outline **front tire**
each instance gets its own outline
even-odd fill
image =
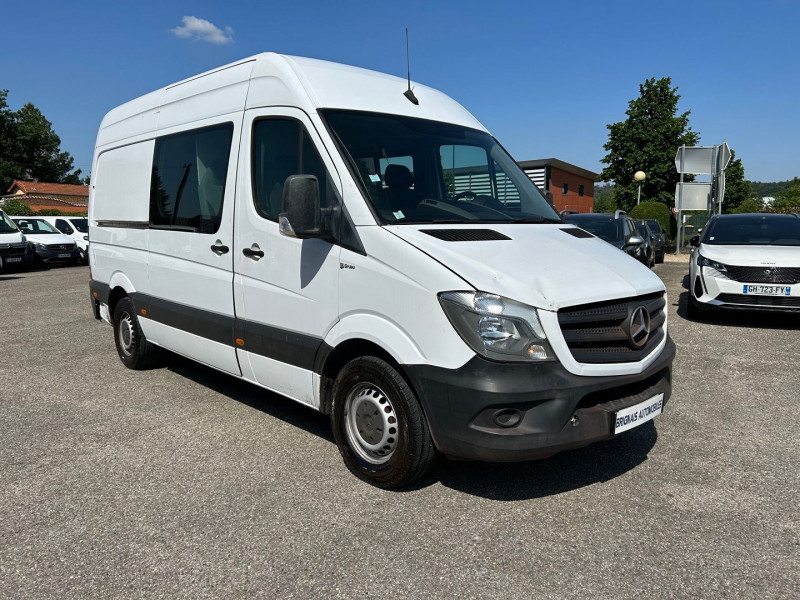
[[[333,409],[331,415],[334,436],[339,450],[348,469],[359,478],[379,488],[392,489],[405,485],[423,476],[434,465],[436,453],[422,409],[411,387],[392,365],[376,357],[367,356],[353,360],[344,367],[336,379],[333,389]]]
[[[133,305],[129,298],[125,297],[118,301],[114,311],[113,322],[115,343],[120,359],[126,367],[135,370],[141,370],[152,366],[156,360],[157,348],[146,339],[141,329],[134,311]]]

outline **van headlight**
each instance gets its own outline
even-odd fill
[[[451,323],[462,338],[475,352],[487,358],[498,361],[535,362],[556,360],[540,322],[535,308],[497,295],[481,292],[454,291],[440,293],[438,297],[441,305]]]

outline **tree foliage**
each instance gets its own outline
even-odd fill
[[[3,207],[4,212],[10,215],[21,216],[32,216],[36,213],[29,205],[23,202],[15,200],[8,200]]]
[[[754,213],[761,212],[764,208],[763,201],[759,198],[752,198],[744,200],[740,204],[740,205],[732,209],[731,213],[737,214],[748,213]]]
[[[52,125],[32,103],[26,103],[17,111],[10,111],[7,102],[8,90],[0,90],[0,187],[4,193],[15,179],[26,179],[35,178],[41,181],[57,183],[83,183],[80,169],[75,170],[72,156],[67,152],[61,152],[60,139],[53,129]]]
[[[795,177],[786,188],[776,194],[774,202],[772,204],[772,208],[778,210],[788,212],[800,212],[800,178]]]
[[[725,190],[723,201],[722,209],[724,213],[728,213],[732,212],[746,200],[751,199],[755,199],[755,194],[751,185],[745,178],[745,173],[741,159],[736,158],[735,151],[731,150],[731,159],[725,171]]]
[[[601,161],[607,165],[600,176],[603,181],[615,181],[614,200],[621,209],[630,209],[636,204],[638,185],[633,175],[640,170],[645,172],[646,178],[642,185],[642,200],[663,202],[669,207],[674,205],[674,189],[681,176],[675,170],[674,158],[680,145],[694,146],[699,140],[699,134],[691,129],[689,122],[690,111],[677,115],[679,96],[669,77],[659,79],[651,78],[640,85],[640,96],[628,103],[627,120],[607,125],[610,137],[604,147],[608,153]]]

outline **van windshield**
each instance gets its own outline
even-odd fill
[[[13,233],[19,231],[17,227],[5,213],[0,211],[0,233]]]
[[[491,136],[484,132],[446,123],[393,115],[353,111],[325,110],[322,114],[353,170],[359,175],[373,210],[385,224],[428,223],[486,223],[509,222],[534,223],[563,223],[532,182]]]

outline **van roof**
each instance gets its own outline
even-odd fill
[[[155,132],[246,109],[273,106],[292,106],[311,114],[322,108],[346,109],[395,114],[454,123],[481,130],[486,130],[463,106],[437,90],[412,82],[414,93],[419,100],[419,105],[412,104],[402,93],[407,89],[407,79],[365,69],[316,59],[283,55],[269,52],[252,56],[164,87],[113,109],[103,118],[97,140],[98,147],[139,136],[148,137]]]

